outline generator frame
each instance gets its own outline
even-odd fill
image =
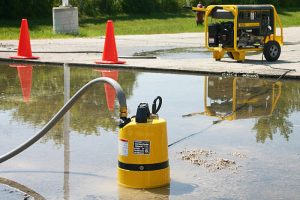
[[[205,46],[208,50],[213,52],[213,56],[215,60],[219,61],[223,58],[225,53],[227,52],[228,56],[233,59],[239,62],[243,62],[245,60],[245,56],[247,52],[263,52],[264,55],[267,61],[275,61],[279,58],[281,51],[281,47],[283,44],[283,30],[281,21],[275,8],[273,5],[211,5],[205,8],[192,7],[193,11],[201,12],[205,12],[204,18],[205,30]],[[248,11],[251,13],[266,11],[270,11],[273,15],[269,21],[267,27],[270,33],[265,34],[261,40],[259,46],[250,47],[246,47],[242,48],[238,46],[238,31],[241,27],[246,28],[250,28],[250,30],[252,26],[263,26],[260,23],[250,19],[249,22],[244,22],[246,23],[239,22],[239,15],[240,11]],[[229,47],[221,44],[217,46],[209,46],[209,20],[217,10],[225,11],[231,15],[231,18],[219,18],[215,16],[216,19],[229,19],[233,20],[233,45]],[[277,29],[278,25],[280,29],[280,34],[277,34]]]

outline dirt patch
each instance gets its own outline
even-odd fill
[[[234,171],[238,169],[240,167],[232,157],[239,158],[246,158],[246,155],[243,154],[239,152],[235,152],[228,154],[231,158],[230,159],[226,158],[222,158],[221,155],[220,155],[215,152],[211,150],[200,149],[188,150],[184,150],[178,153],[181,160],[187,161],[194,165],[208,169],[211,172],[215,172],[219,170],[230,170]]]

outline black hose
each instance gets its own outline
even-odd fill
[[[0,157],[0,163],[4,162],[20,153],[32,145],[36,142],[46,134],[64,115],[77,101],[90,87],[99,82],[102,82],[110,84],[116,90],[117,96],[120,106],[120,118],[124,118],[123,119],[127,118],[127,109],[126,98],[124,93],[120,85],[114,80],[110,78],[106,77],[100,77],[102,78],[97,78],[91,81],[86,84],[72,96],[69,100],[52,118],[39,132],[22,144],[18,147],[5,154]]]

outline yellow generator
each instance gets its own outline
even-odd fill
[[[192,11],[205,12],[204,20],[205,26],[205,45],[209,50],[213,52],[213,56],[218,62],[223,58],[225,53],[227,53],[229,57],[242,63],[245,59],[245,54],[248,52],[262,52],[266,60],[272,62],[277,61],[281,53],[281,47],[283,44],[283,30],[281,22],[274,5],[211,5],[205,8],[192,7]],[[278,25],[281,30],[277,29]]]

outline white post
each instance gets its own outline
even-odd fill
[[[69,6],[69,1],[67,0],[62,0],[62,6]]]

